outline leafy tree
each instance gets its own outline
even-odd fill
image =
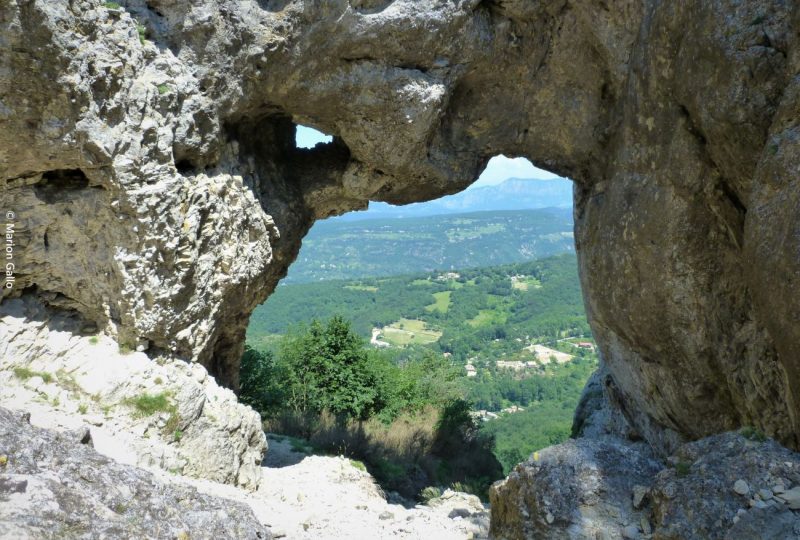
[[[284,389],[281,383],[285,377],[283,368],[275,360],[274,356],[271,352],[255,350],[249,346],[245,346],[245,350],[241,359],[240,370],[240,389],[239,400],[262,413],[281,406],[285,398]]]
[[[361,338],[352,332],[349,323],[339,316],[334,316],[325,326],[315,319],[307,329],[289,337],[281,344],[280,357],[286,369],[288,405],[298,413],[329,411],[344,417],[366,419],[376,406],[377,396],[375,375],[369,366],[369,356]]]

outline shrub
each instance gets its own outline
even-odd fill
[[[289,442],[291,447],[294,452],[306,454],[311,454],[313,449],[305,442],[299,439],[294,437],[290,437]]]
[[[300,413],[328,410],[334,414],[350,418],[367,419],[373,411],[376,397],[374,377],[368,366],[368,354],[362,339],[351,330],[349,323],[340,317],[334,317],[325,325],[314,320],[308,329],[290,336],[281,345],[280,356],[287,369],[288,387],[288,406]]]
[[[37,376],[41,378],[45,383],[50,383],[53,379],[51,374],[45,372],[35,371],[25,367],[15,367],[13,370],[14,375],[19,379],[26,380]]]
[[[367,472],[366,471],[368,470],[363,462],[358,460],[350,459],[350,464],[355,468],[361,471]]]
[[[283,410],[283,406],[288,397],[286,396],[287,386],[291,379],[283,366],[278,364],[271,352],[259,351],[245,345],[245,350],[240,362],[240,385],[239,400],[252,407],[263,415],[270,415]]]
[[[740,430],[740,434],[746,438],[758,442],[764,442],[767,438],[765,434],[756,428],[749,426],[745,426]]]
[[[116,2],[110,1],[104,3],[104,7],[108,9],[120,9],[120,4]]]
[[[473,439],[478,430],[478,426],[470,413],[470,404],[462,399],[456,399],[445,405],[437,422],[436,429],[437,436],[434,445],[434,451],[444,455],[449,455],[458,453],[464,441]]]
[[[135,409],[138,417],[151,416],[158,412],[173,412],[175,407],[170,401],[167,392],[163,392],[158,394],[150,394],[144,393],[134,398],[126,398],[123,403]]]
[[[432,500],[441,496],[443,492],[441,488],[434,486],[429,486],[420,491],[419,497],[420,501],[426,504]]]

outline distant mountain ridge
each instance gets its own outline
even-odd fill
[[[333,220],[352,221],[367,219],[416,217],[497,210],[524,210],[546,208],[570,208],[572,204],[572,182],[566,179],[556,178],[542,180],[538,179],[510,178],[499,184],[473,188],[432,201],[401,206],[395,206],[379,202],[371,203],[367,211],[349,213]]]

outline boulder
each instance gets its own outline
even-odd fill
[[[31,426],[18,415],[0,407],[0,455],[7,457],[0,464],[0,537],[5,538],[182,538],[189,539],[236,538],[255,540],[266,540],[272,538],[269,530],[257,520],[250,508],[241,503],[200,493],[192,487],[167,481],[141,469],[117,463],[99,454],[90,447],[68,436]]]
[[[166,356],[152,359],[142,352],[121,349],[113,339],[104,335],[81,335],[81,319],[73,314],[52,311],[29,295],[23,298],[6,300],[0,307],[0,406],[30,412],[33,424],[68,431],[72,439],[93,445],[100,453],[130,464],[156,467],[172,472],[240,486],[250,490],[256,490],[261,480],[260,465],[266,450],[266,438],[262,430],[260,415],[239,402],[231,390],[218,386],[213,377],[208,377],[202,366]],[[30,382],[42,378],[38,375],[25,379],[14,375],[14,368],[20,367],[47,376],[52,381],[46,385]],[[162,400],[149,408],[140,402],[144,399]],[[28,324],[31,319],[41,320],[41,325]]]

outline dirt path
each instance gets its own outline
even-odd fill
[[[474,496],[451,492],[434,501],[433,506],[420,505],[410,508],[388,502],[372,476],[344,457],[317,456],[295,451],[299,445],[284,437],[268,435],[269,449],[264,463],[262,485],[256,493],[248,493],[234,487],[203,481],[187,480],[201,490],[242,501],[250,505],[260,520],[270,526],[276,537],[303,540],[330,540],[346,538],[357,540],[395,539],[456,540],[487,538],[489,513]]]

